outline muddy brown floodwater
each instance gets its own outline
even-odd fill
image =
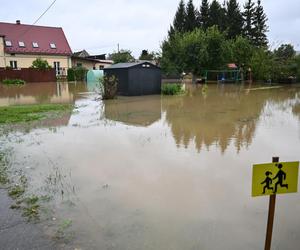
[[[48,195],[52,198],[48,205],[48,220],[42,220],[46,234],[52,234],[55,221],[71,245],[81,249],[156,250],[224,249],[229,250],[252,249],[263,249],[265,236],[268,204],[268,197],[251,198],[252,163],[270,162],[273,156],[279,156],[281,161],[294,161],[300,159],[300,85],[285,86],[281,88],[259,89],[259,85],[209,85],[206,91],[200,87],[187,87],[187,94],[183,96],[164,96],[120,97],[116,100],[102,102],[83,84],[34,84],[16,90],[10,89],[0,90],[0,105],[48,102],[75,102],[75,109],[71,116],[52,126],[36,128],[26,132],[15,131],[1,137],[2,147],[10,149],[11,169],[21,169],[30,181],[28,193]],[[298,249],[300,245],[300,194],[278,195],[273,238],[273,249]]]

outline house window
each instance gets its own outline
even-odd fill
[[[100,65],[99,68],[101,70],[105,69],[104,68],[104,65]]]
[[[37,42],[32,42],[33,49],[34,48],[38,48],[39,46]]]
[[[52,49],[56,49],[56,44],[54,43],[50,43],[50,48]]]
[[[60,62],[54,62],[54,67],[56,74],[56,75],[60,75],[61,73]]]
[[[17,69],[17,61],[10,61],[10,67],[14,69]]]
[[[19,43],[18,41],[19,47],[25,47],[25,43],[23,41],[19,41]]]
[[[5,44],[7,47],[11,47],[12,46],[12,42],[8,40],[7,41],[6,39]]]

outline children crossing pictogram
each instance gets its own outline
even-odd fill
[[[293,193],[298,191],[298,174],[299,162],[281,162],[283,163],[278,163],[258,164],[253,166],[252,192],[252,196],[257,196],[277,194]]]

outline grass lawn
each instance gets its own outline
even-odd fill
[[[69,104],[42,104],[40,105],[20,105],[12,106],[0,107],[0,124],[6,124],[23,122],[27,122],[34,121],[42,119],[49,117],[49,114],[54,113],[60,113],[66,111],[71,111],[71,110],[73,106]]]

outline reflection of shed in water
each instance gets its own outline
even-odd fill
[[[148,126],[161,119],[161,96],[145,96],[143,97],[120,97],[115,100],[109,100],[105,101],[105,118],[110,120],[122,122],[129,125],[142,126]]]

